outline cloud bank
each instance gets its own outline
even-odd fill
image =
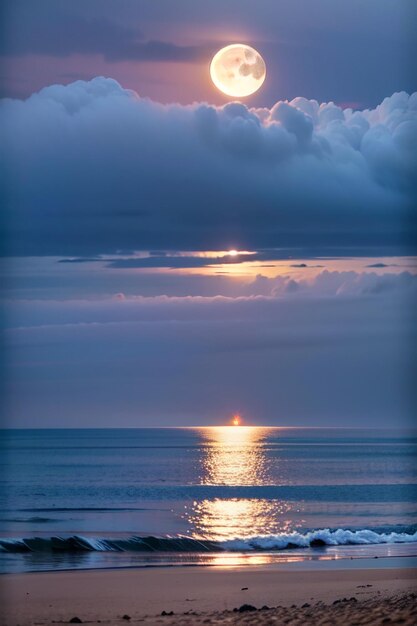
[[[107,324],[132,322],[183,321],[197,320],[218,321],[237,319],[275,323],[277,312],[285,307],[298,307],[305,311],[306,319],[310,319],[311,308],[316,300],[334,307],[333,300],[357,303],[352,305],[360,308],[365,300],[386,297],[385,306],[397,310],[404,308],[404,318],[414,315],[405,305],[417,300],[417,274],[406,272],[379,275],[370,272],[362,273],[353,271],[331,272],[324,270],[312,279],[299,279],[286,275],[268,278],[259,274],[253,281],[241,283],[237,294],[233,296],[187,296],[183,297],[160,295],[151,297],[142,295],[128,296],[121,291],[109,297],[82,299],[56,300],[46,299],[10,300],[4,302],[6,328],[26,328],[38,326],[55,326],[85,324]]]
[[[395,93],[375,109],[363,111],[343,110],[333,104],[297,98],[289,102],[277,102],[272,108],[252,109],[241,103],[231,103],[219,108],[205,104],[164,106],[138,96],[111,79],[99,77],[89,82],[78,81],[67,86],[53,85],[23,101],[6,99],[1,102],[3,129],[1,155],[3,162],[2,188],[5,196],[7,234],[12,254],[29,255],[114,253],[120,250],[162,248],[174,250],[280,247],[307,247],[323,253],[330,247],[364,247],[372,251],[410,250],[416,229],[414,172],[417,164],[417,94]]]
[[[268,282],[269,295],[231,298],[125,297],[119,293],[112,298],[59,301],[50,300],[9,303],[5,314],[10,326],[5,333],[10,364],[6,387],[10,398],[7,414],[14,426],[108,426],[125,426],[223,423],[234,411],[241,411],[248,422],[281,425],[409,426],[413,413],[411,393],[410,348],[417,338],[411,298],[416,298],[417,277],[409,274],[383,275],[325,271],[308,283],[281,277]]]

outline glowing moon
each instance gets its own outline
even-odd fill
[[[266,72],[266,68],[265,63],[261,55],[253,48],[244,44],[232,44],[221,49],[216,53],[211,62],[210,69],[211,78],[216,87],[225,94],[234,97],[245,97],[251,95],[259,89],[265,80]]]

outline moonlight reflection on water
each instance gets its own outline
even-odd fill
[[[263,427],[228,426],[199,429],[203,439],[200,482],[204,485],[237,487],[271,485],[273,481],[264,447],[271,429]],[[187,516],[192,528],[191,534],[196,537],[205,537],[214,540],[221,540],[282,532],[289,530],[295,513],[295,504],[276,499],[255,498],[206,499],[195,501]]]

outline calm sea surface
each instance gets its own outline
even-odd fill
[[[25,571],[60,568],[106,567],[196,563],[218,564],[263,563],[279,560],[401,555],[417,554],[417,493],[416,438],[387,431],[245,427],[215,427],[180,429],[63,430],[1,430],[0,571]]]

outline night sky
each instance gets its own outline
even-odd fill
[[[417,4],[412,0],[280,0],[238,1],[85,0],[81,1],[5,0],[2,10],[1,65],[1,189],[5,231],[2,263],[5,340],[6,425],[18,427],[149,426],[227,423],[236,411],[249,424],[328,426],[410,426],[415,408],[412,385],[415,370],[417,270],[416,256],[417,81],[413,66],[416,44]],[[210,80],[209,63],[218,49],[233,42],[246,43],[261,52],[267,67],[266,81],[259,91],[239,102],[218,92]]]
[[[276,0],[248,1],[244,0],[96,0],[3,0],[2,96],[25,97],[49,84],[66,84],[79,79],[88,80],[101,75],[114,78],[125,88],[133,89],[140,95],[163,103],[205,101],[221,105],[228,100],[213,90],[206,71],[211,58],[220,47],[234,42],[248,43],[260,51],[267,61],[268,80],[261,92],[250,100],[250,106],[271,106],[279,100],[291,100],[297,96],[361,108],[374,106],[396,91],[414,92],[417,88],[413,62],[416,52],[417,7],[414,0]]]

